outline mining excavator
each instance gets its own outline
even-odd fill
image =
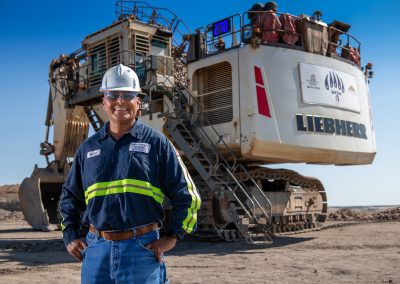
[[[113,23],[85,37],[80,48],[68,55],[62,54],[51,62],[49,70],[49,86],[45,140],[39,147],[47,162],[46,168],[35,167],[31,176],[22,182],[19,193],[21,207],[27,221],[35,229],[47,230],[56,228],[58,223],[58,206],[62,185],[69,171],[79,144],[88,137],[90,128],[97,132],[107,120],[102,104],[102,95],[99,91],[103,75],[107,69],[120,63],[131,67],[138,75],[145,96],[142,100],[140,115],[143,122],[165,133],[181,155],[201,195],[202,203],[198,218],[197,236],[208,239],[234,240],[242,237],[249,241],[266,240],[270,234],[311,230],[326,220],[327,211],[327,195],[319,179],[304,176],[292,170],[267,168],[270,164],[299,163],[337,165],[363,165],[372,163],[376,153],[376,146],[368,84],[373,72],[371,63],[361,67],[360,56],[360,42],[348,32],[350,25],[336,20],[328,25],[321,20],[321,13],[299,16],[254,8],[241,14],[232,15],[191,31],[177,15],[169,9],[154,7],[140,1],[116,1],[117,18]],[[165,208],[167,213],[170,206],[166,200]]]

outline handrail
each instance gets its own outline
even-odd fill
[[[329,49],[330,55],[336,55],[346,59],[351,60],[350,55],[353,49],[357,50],[359,55],[361,52],[361,42],[356,38],[352,35],[348,33],[346,33],[334,27],[329,27],[329,34],[330,42],[329,40],[330,47]],[[334,42],[333,39],[333,35],[336,35],[338,41]],[[338,37],[344,37],[345,39],[345,43],[343,43],[341,38]],[[356,42],[352,45],[351,42]],[[357,64],[360,65],[361,61],[362,60]],[[339,53],[340,50],[340,55]]]
[[[235,193],[236,189],[234,191],[228,184],[227,186],[230,190],[236,199],[248,215],[250,218],[254,218],[259,224],[261,223],[258,218],[256,212],[256,204],[258,205],[257,206],[262,212],[266,218],[268,218],[273,215],[272,214],[272,208],[271,204],[268,199],[263,193],[263,195],[270,205],[271,215],[270,215],[266,212],[262,206],[255,197],[252,198],[246,191],[241,184],[236,178],[234,175],[234,172],[232,172],[225,166],[221,164],[221,165],[229,175],[234,181],[236,183],[237,187],[241,189],[242,193],[246,196],[247,200],[247,201],[251,202],[252,208],[252,215],[249,215],[248,211],[246,210],[246,206],[242,203],[240,199]],[[244,171],[244,172],[248,174],[247,170],[241,165],[237,166],[241,166]],[[257,188],[262,192],[252,178],[251,179],[256,185]]]
[[[171,31],[174,35],[177,33],[181,36],[179,37],[174,36],[172,40],[174,46],[179,46],[183,39],[183,36],[187,34],[191,34],[190,28],[184,23],[182,19],[177,16],[174,12],[167,8],[163,8],[151,6],[147,2],[143,1],[117,0],[116,3],[116,12],[117,18],[127,18],[132,16],[134,20],[135,19],[148,24],[152,24],[159,27],[166,28]]]
[[[330,56],[336,53],[331,51],[333,51],[332,47],[335,47],[335,50],[339,48],[342,50],[346,50],[348,55],[352,48],[357,49],[359,53],[360,51],[361,42],[354,36],[346,32],[340,30],[334,27],[328,25],[320,21],[315,20],[311,17],[301,17],[297,16],[287,13],[281,13],[275,12],[278,18],[282,15],[286,15],[291,17],[295,20],[297,32],[291,34],[299,35],[299,40],[297,45],[302,47],[303,51],[306,51],[300,39],[303,37],[302,30],[298,30],[302,27],[298,24],[304,21],[309,21],[326,28],[328,32],[328,50],[325,56]],[[273,13],[269,11],[249,11],[244,13],[243,14],[243,19],[247,14],[248,21],[251,22],[249,14],[258,15],[258,20],[260,19],[262,14],[269,13]],[[334,30],[336,32],[340,35],[346,37],[347,40],[345,44],[334,42],[332,36]],[[278,29],[271,28],[273,29],[261,30],[261,32],[265,32],[274,31],[279,32],[281,37],[285,33],[291,33],[290,31],[286,31],[284,28]],[[342,54],[340,56],[350,60],[349,56]],[[282,43],[289,46],[291,44]],[[264,45],[269,43],[263,42]],[[243,27],[246,27],[246,23]],[[353,42],[354,44],[350,43]]]
[[[254,218],[255,216],[255,204],[247,193],[243,188],[240,183],[224,164],[218,164],[222,166],[229,175],[232,179],[233,178],[237,185],[239,185],[239,186],[242,191],[246,196],[253,206],[253,214],[250,214],[246,208],[246,206],[242,203],[240,199],[236,194],[235,191],[237,190],[232,190],[230,186],[229,185],[225,183],[225,184],[227,187],[231,192],[237,201],[238,201],[242,208],[246,213],[249,218]],[[257,221],[259,220],[257,219],[256,219]]]
[[[249,172],[247,170],[242,164],[238,164],[233,170],[233,174],[235,173],[238,168],[242,168],[240,170],[245,173],[248,178],[248,179],[252,181],[254,185],[262,195],[265,199],[270,210],[270,214],[269,215],[264,211],[262,206],[258,203],[258,200],[256,200],[256,201],[258,205],[266,216],[269,217],[273,216],[272,215],[272,205],[268,198],[263,191],[259,186],[254,180],[251,176]]]
[[[241,45],[242,41],[242,28],[243,24],[241,14],[235,14],[231,16],[224,19],[228,19],[231,24],[230,31],[222,35],[217,38],[213,36],[213,32],[212,28],[214,23],[210,24],[203,28],[205,37],[205,48],[206,54],[212,54],[235,48]],[[239,27],[235,27],[235,23],[240,25]],[[202,29],[196,29],[200,31]]]
[[[218,132],[215,128],[210,122],[207,117],[203,117],[203,120],[207,123],[204,125],[200,125],[203,126],[203,127],[199,127],[198,129],[207,139],[210,144],[211,145],[215,144],[214,143],[209,136],[206,131],[205,132],[204,126],[209,126],[212,131],[216,137],[220,137],[219,133]],[[234,162],[233,161],[233,166],[236,165],[236,160],[237,160],[236,156],[228,146],[223,139],[219,139],[218,142],[221,141],[223,145],[228,152],[231,156]],[[184,89],[189,96],[191,101],[194,102],[195,105],[200,106],[200,104],[197,99],[191,93],[187,88],[187,87],[183,85],[179,86]],[[228,166],[230,166],[230,164],[225,158],[221,156],[224,163]],[[212,147],[210,149],[218,156],[220,156]]]
[[[123,17],[127,17],[133,14],[137,18],[141,21],[146,22],[146,20],[157,19],[162,19],[171,26],[170,27],[166,26],[172,30],[176,29],[176,26],[181,22],[186,27],[189,32],[190,30],[188,27],[174,12],[167,8],[163,8],[151,6],[147,2],[143,1],[119,0],[117,0],[115,6],[116,4],[116,12],[117,18]],[[150,9],[153,11],[165,11],[173,17],[169,21],[169,16],[165,17],[161,14],[157,13],[156,16],[146,14],[145,9]],[[133,8],[129,7],[128,3],[129,4],[133,4]],[[178,20],[175,24],[176,18]],[[158,24],[162,24],[159,21]],[[174,26],[174,29],[171,27]],[[118,10],[119,7],[119,12]]]
[[[299,25],[302,21],[309,21],[326,28],[328,32],[328,50],[325,56],[331,56],[330,47],[335,46],[340,49],[345,50],[349,53],[353,47],[360,52],[360,47],[361,43],[352,35],[339,30],[320,21],[315,20],[311,17],[301,17],[287,13],[283,13],[275,12],[278,18],[282,15],[290,16],[296,23],[296,32],[285,30],[284,27],[280,28],[260,29],[260,33],[265,32],[277,32],[280,40],[278,43],[280,46],[285,45],[291,48],[301,49],[306,52],[303,42],[303,33]],[[249,43],[249,38],[245,36],[246,32],[253,32],[254,17],[253,22],[249,14],[257,15],[258,22],[260,19],[262,14],[273,13],[270,11],[247,11],[240,15],[236,14],[224,19],[229,19],[231,23],[234,23],[233,17],[240,17],[240,29],[234,29],[227,33],[217,37],[214,37],[211,32],[213,23],[208,25],[205,27],[196,29],[196,31],[201,32],[205,39],[205,55],[210,55],[225,51],[240,46],[245,45]],[[336,30],[340,31],[340,34],[346,36],[348,44],[344,45],[333,42],[330,35],[332,30]],[[283,34],[292,34],[299,37],[297,44],[291,44],[280,41]],[[240,41],[239,39],[237,43],[238,44],[226,45],[235,41],[232,40],[228,41],[224,41],[227,37],[232,37],[236,34],[239,34]],[[265,42],[261,42],[261,44],[272,45],[276,43]],[[353,46],[350,42],[350,39],[355,43]],[[347,56],[341,56],[345,58]]]

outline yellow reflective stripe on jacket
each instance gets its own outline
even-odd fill
[[[159,203],[162,204],[164,197],[164,195],[159,188],[152,186],[151,183],[143,181],[132,179],[125,179],[121,180],[106,182],[102,182],[96,183],[90,186],[85,192],[85,196],[86,204],[88,204],[89,200],[94,197],[103,196],[114,194],[125,193],[134,193],[149,196]]]
[[[197,212],[199,209],[201,204],[201,200],[199,196],[196,188],[192,180],[190,175],[187,170],[179,154],[177,154],[177,157],[179,161],[181,167],[184,174],[185,179],[187,183],[188,190],[191,196],[192,200],[191,205],[188,209],[188,213],[186,218],[183,220],[182,229],[188,233],[192,232],[197,221]]]

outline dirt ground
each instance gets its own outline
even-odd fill
[[[305,233],[273,237],[273,244],[248,244],[242,241],[230,243],[220,242],[211,243],[189,238],[179,242],[176,248],[167,254],[168,275],[171,283],[400,283],[400,222],[391,221],[387,222],[369,222],[360,224],[343,226]],[[15,190],[3,188],[0,192],[0,283],[16,284],[53,283],[79,283],[80,275],[80,264],[74,261],[66,252],[59,231],[47,232],[34,231],[24,220],[19,208]],[[370,212],[373,208],[363,208]]]

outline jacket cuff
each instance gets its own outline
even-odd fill
[[[63,237],[64,243],[66,247],[74,240],[79,239],[81,237],[80,234],[79,229],[72,228],[68,228],[63,231]]]

